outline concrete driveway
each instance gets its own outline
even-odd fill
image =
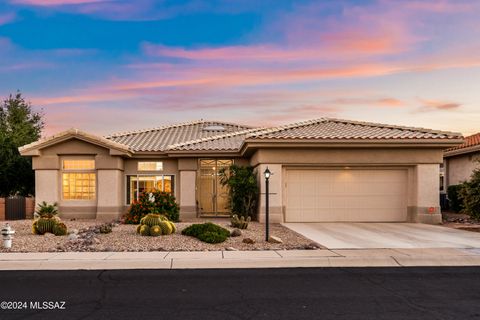
[[[324,246],[330,249],[357,249],[380,248],[480,248],[480,233],[465,231],[439,226],[411,223],[284,223],[283,225]]]

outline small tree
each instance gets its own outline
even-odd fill
[[[241,166],[233,165],[228,168],[224,168],[220,170],[220,183],[224,186],[228,186],[231,214],[237,214],[238,216],[251,217],[255,217],[257,208],[258,196],[259,190],[255,172],[253,167],[249,166]]]
[[[42,114],[33,111],[31,104],[25,101],[20,92],[18,92],[14,95],[10,95],[0,106],[0,196],[8,196],[16,194],[26,195],[30,195],[34,194],[34,172],[32,168],[31,158],[27,158],[23,157],[19,154],[18,147],[35,141],[39,139],[44,125],[42,118]]]
[[[463,183],[459,193],[460,197],[463,203],[463,208],[462,213],[467,214],[476,219],[480,219],[480,168],[475,170],[474,170],[472,175],[469,181]]]

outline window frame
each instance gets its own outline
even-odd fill
[[[153,177],[162,176],[162,186],[164,186],[164,177],[167,176],[171,177],[172,179],[173,186],[172,191],[172,195],[175,196],[176,194],[177,185],[176,178],[177,174],[160,174],[144,173],[140,174],[136,173],[138,174],[126,174],[125,177],[125,203],[126,207],[131,205],[129,191],[131,192],[131,189],[129,185],[129,181],[128,177],[136,177],[137,179],[136,183],[137,185],[137,191],[139,187],[139,177]],[[138,200],[138,196],[137,199],[135,200]]]
[[[61,200],[67,202],[72,202],[76,201],[85,202],[96,202],[98,195],[97,196],[98,186],[98,177],[96,167],[95,159],[87,158],[65,158],[61,160],[61,169],[60,182],[61,186],[60,190],[61,196]],[[93,197],[88,199],[69,199],[65,198],[64,191],[64,174],[93,174],[95,183]],[[80,161],[83,160],[93,161],[93,168],[85,169],[65,169],[65,161]],[[90,189],[90,184],[89,187]]]

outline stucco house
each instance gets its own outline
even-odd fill
[[[480,133],[478,133],[473,135],[466,137],[464,143],[458,146],[446,150],[444,154],[444,162],[443,166],[444,176],[444,182],[445,190],[451,185],[456,185],[468,180],[476,168],[480,168]]]
[[[139,193],[154,188],[174,193],[180,206],[180,218],[228,214],[227,193],[219,182],[218,170],[233,163],[256,167],[261,188],[259,212],[259,220],[264,221],[265,203],[265,185],[262,174],[267,167],[274,174],[270,179],[270,219],[274,222],[310,222],[343,221],[440,223],[441,219],[439,204],[439,169],[443,159],[443,149],[455,147],[464,141],[460,134],[433,130],[326,118],[321,118],[275,127],[258,128],[229,123],[202,120],[143,130],[119,133],[103,137],[72,129],[22,147],[20,151],[23,156],[32,156],[36,178],[36,201],[58,202],[63,217],[110,219],[120,217]]]

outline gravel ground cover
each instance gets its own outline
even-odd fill
[[[136,225],[126,225],[120,224],[113,227],[113,231],[107,235],[95,232],[103,222],[92,220],[78,220],[72,221],[64,220],[68,227],[69,231],[78,230],[78,237],[72,236],[56,236],[48,234],[42,236],[32,234],[31,226],[32,220],[7,221],[15,231],[12,249],[1,248],[0,252],[42,252],[85,251],[205,251],[232,250],[281,250],[304,249],[317,249],[318,245],[297,233],[279,224],[270,224],[270,234],[282,239],[284,243],[278,244],[264,242],[265,232],[265,225],[257,222],[251,222],[247,230],[241,230],[242,236],[228,238],[225,242],[217,244],[204,243],[195,238],[181,235],[182,230],[193,223],[200,223],[208,221],[216,223],[229,230],[234,230],[229,225],[229,219],[200,219],[193,221],[176,223],[177,233],[170,235],[157,237],[141,236],[135,233]],[[254,240],[253,244],[242,242],[246,237]]]

